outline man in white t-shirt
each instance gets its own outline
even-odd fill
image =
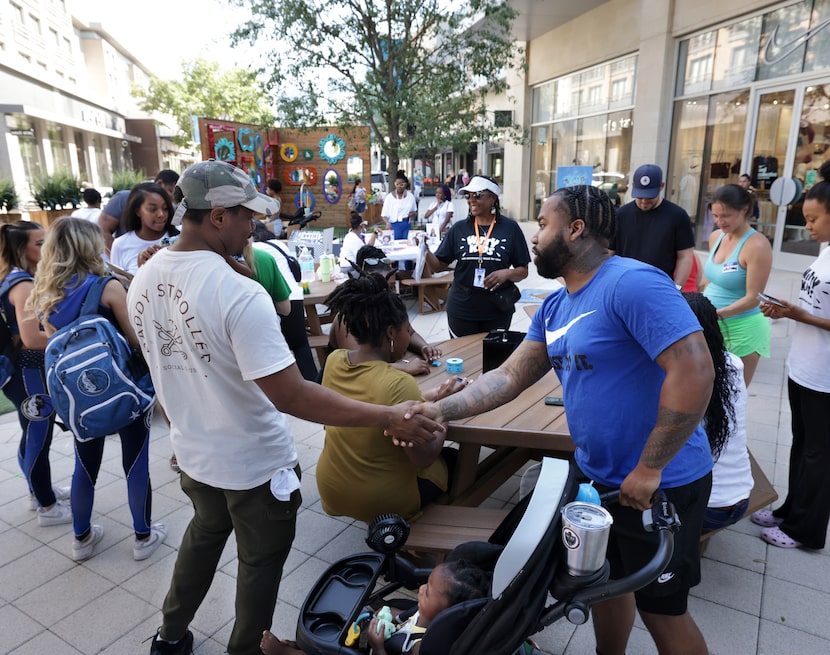
[[[442,425],[423,417],[404,419],[409,404],[390,407],[352,401],[302,377],[281,333],[271,299],[258,283],[234,271],[225,260],[241,253],[253,229],[253,213],[272,214],[277,203],[257,192],[246,172],[227,163],[213,160],[194,164],[181,177],[175,190],[183,230],[175,244],[156,253],[138,272],[128,291],[128,311],[148,364],[158,398],[170,420],[170,434],[181,471],[181,487],[194,504],[194,516],[184,534],[163,609],[163,622],[151,646],[151,655],[190,654],[194,637],[187,627],[207,594],[229,534],[235,532],[238,555],[236,614],[228,645],[229,654],[257,652],[262,631],[271,627],[282,569],[295,533],[296,512],[301,502],[298,459],[286,414],[329,425],[382,427],[405,443],[430,441]]]
[[[98,217],[102,210],[101,209],[102,195],[94,188],[90,187],[83,190],[82,195],[83,200],[86,205],[86,208],[78,208],[71,213],[70,217],[82,218],[97,223]]]

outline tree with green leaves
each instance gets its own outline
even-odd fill
[[[155,111],[172,115],[176,121],[179,133],[172,140],[179,145],[186,146],[192,142],[192,120],[195,115],[237,122],[249,123],[265,127],[274,126],[274,116],[269,105],[268,92],[264,84],[258,80],[256,71],[239,69],[221,70],[218,63],[197,59],[182,63],[182,74],[178,80],[165,80],[152,76],[147,89],[136,85],[132,91],[133,96],[139,99],[139,105],[142,110],[150,112]]]
[[[422,152],[433,153],[442,148],[467,149],[470,143],[501,138],[519,138],[522,129],[515,125],[497,128],[486,110],[485,97],[507,90],[506,71],[524,65],[523,49],[516,48],[509,32],[517,12],[504,0],[466,0],[452,4],[446,0],[283,0],[274,3],[257,0],[230,0],[238,6],[250,8],[251,18],[234,32],[234,43],[246,41],[268,51],[266,71],[275,96],[279,123],[299,127],[333,124],[343,127],[369,125],[373,137],[390,160],[390,170],[397,170],[400,159]]]

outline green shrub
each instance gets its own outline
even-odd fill
[[[13,183],[9,180],[0,178],[0,211],[4,210],[8,211],[18,206],[18,196],[16,195]]]
[[[59,171],[52,175],[37,175],[32,182],[32,191],[35,201],[40,209],[64,209],[68,204],[75,208],[81,205],[82,191],[79,181],[70,173],[66,171]]]
[[[113,194],[122,190],[131,190],[137,184],[143,182],[147,179],[146,175],[143,169],[137,170],[126,169],[113,172],[112,184]]]

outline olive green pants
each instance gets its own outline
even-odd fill
[[[294,492],[288,502],[280,502],[271,494],[268,482],[254,489],[239,491],[219,489],[198,482],[181,472],[181,487],[192,501],[195,513],[183,536],[168,592],[163,605],[163,623],[159,633],[163,639],[174,640],[182,638],[209,589],[226,542],[232,530],[236,533],[238,564],[235,606],[235,621],[228,645],[229,655],[261,655],[259,644],[263,630],[271,627],[283,567],[295,535],[296,513],[301,501],[300,490]],[[300,475],[299,465],[295,470]]]

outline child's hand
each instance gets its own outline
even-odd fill
[[[379,624],[383,622],[382,619],[373,618],[370,623],[367,630],[367,636],[368,642],[371,647],[373,652],[377,655],[381,655],[385,653],[384,646],[384,630]]]

